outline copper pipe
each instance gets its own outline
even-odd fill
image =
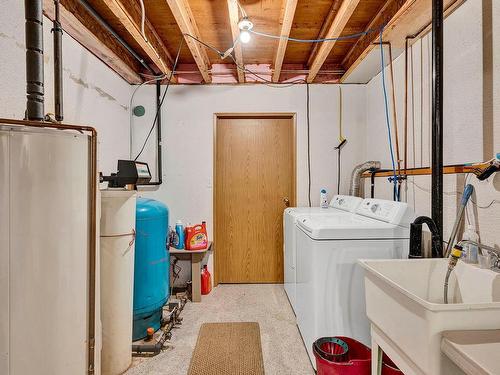
[[[405,89],[404,112],[404,168],[405,175],[407,168],[407,148],[408,144],[407,140],[408,126],[408,57],[409,37],[407,36],[405,40]]]
[[[87,126],[64,124],[40,121],[5,119],[0,118],[0,124],[5,124],[38,128],[48,128],[66,130],[72,130],[90,133],[91,137],[89,145],[89,157],[88,175],[90,191],[89,194],[89,212],[88,219],[90,224],[89,233],[89,252],[88,257],[89,267],[88,271],[89,279],[88,312],[89,316],[88,327],[88,375],[94,374],[95,368],[95,334],[96,318],[95,314],[96,298],[96,255],[97,249],[96,245],[97,225],[97,148],[97,133],[94,127]]]

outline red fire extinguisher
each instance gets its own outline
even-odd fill
[[[205,295],[209,294],[212,288],[211,279],[211,275],[208,270],[206,265],[204,265],[202,270],[201,273],[201,295]]]

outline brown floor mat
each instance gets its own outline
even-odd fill
[[[259,324],[255,322],[247,322],[241,323],[206,323],[201,326],[198,337],[189,368],[188,375],[264,375],[264,369]]]

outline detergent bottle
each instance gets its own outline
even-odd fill
[[[201,295],[205,295],[209,294],[212,288],[211,281],[211,275],[208,270],[207,265],[204,265],[202,270],[201,273]]]
[[[183,225],[181,220],[177,220],[176,224],[175,229],[176,236],[174,244],[173,244],[176,249],[183,249],[184,247],[184,232]]]
[[[186,250],[197,250],[206,249],[208,246],[208,239],[206,227],[206,222],[203,221],[202,224],[198,224],[193,226],[186,227],[186,242],[185,246]]]

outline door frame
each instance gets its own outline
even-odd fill
[[[213,232],[213,268],[214,286],[219,285],[219,279],[217,269],[217,252],[216,223],[217,217],[216,206],[216,176],[217,146],[217,124],[219,119],[229,118],[232,119],[249,119],[254,118],[258,119],[277,118],[290,119],[292,123],[292,137],[293,141],[292,154],[292,167],[293,171],[292,176],[292,195],[290,203],[292,207],[296,205],[297,186],[297,182],[296,178],[297,174],[297,123],[296,119],[297,115],[295,112],[259,112],[255,113],[243,112],[230,112],[228,113],[214,113],[213,120],[213,156],[212,167],[213,173],[212,178],[213,194],[212,192]]]

